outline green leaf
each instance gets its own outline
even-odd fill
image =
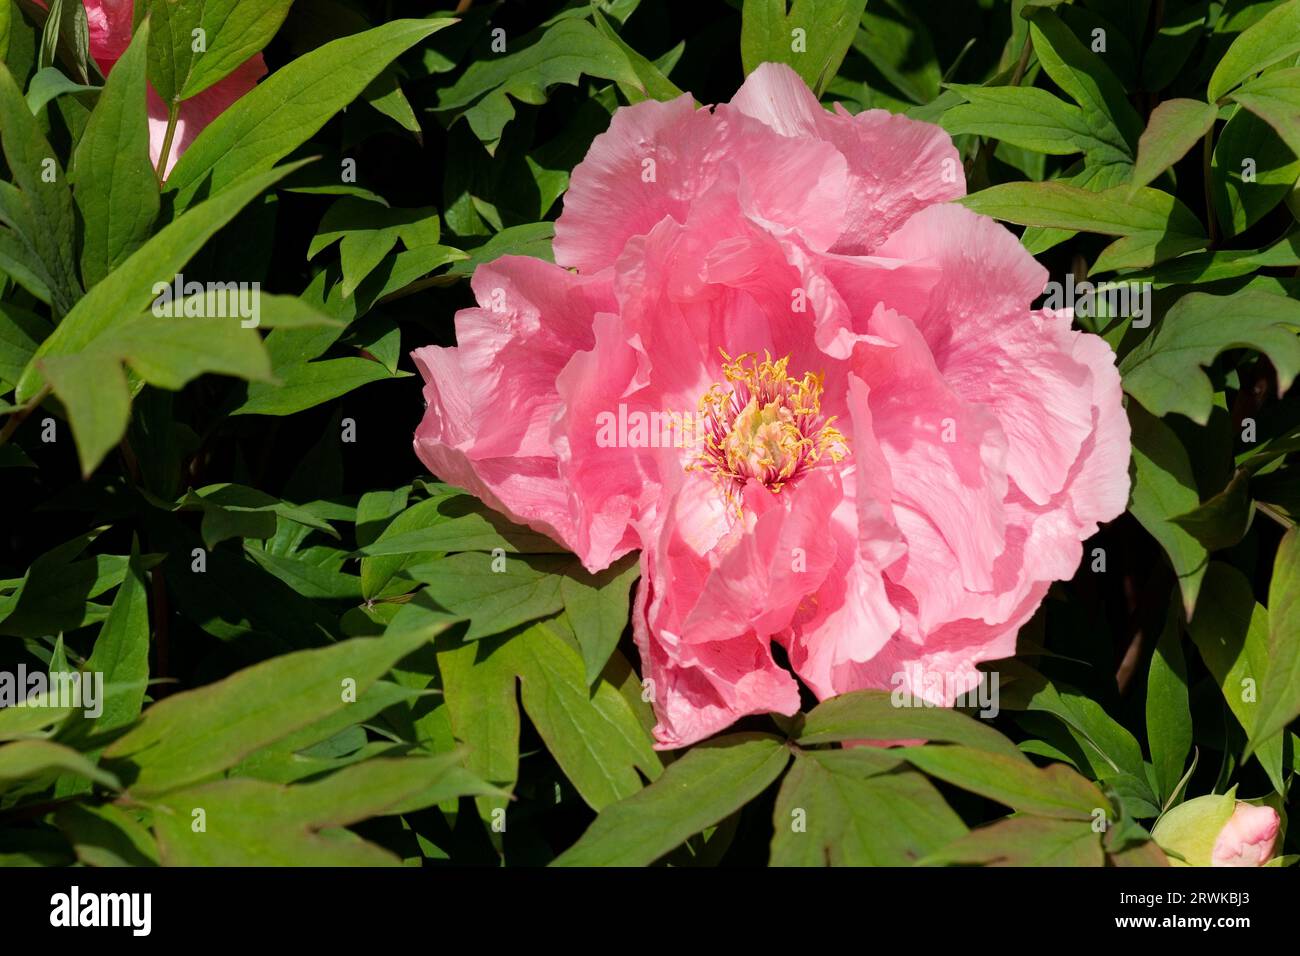
[[[238,319],[196,318],[173,318],[145,316],[118,323],[95,341],[92,348],[95,353],[114,355],[126,361],[139,376],[149,384],[176,391],[201,374],[214,373],[254,380],[272,380],[271,366],[260,336],[252,327],[244,328]]]
[[[1136,403],[1130,401],[1128,409],[1131,430],[1133,471],[1134,475],[1129,510],[1138,521],[1160,544],[1166,553],[1177,576],[1186,614],[1190,617],[1195,609],[1202,579],[1206,571],[1208,552],[1199,540],[1173,520],[1197,507],[1200,501],[1190,460],[1176,433],[1168,426]]]
[[[1174,516],[1172,520],[1195,537],[1209,552],[1231,547],[1241,541],[1247,532],[1254,514],[1250,492],[1250,473],[1248,469],[1238,469],[1223,490],[1187,513]]]
[[[1155,782],[1162,805],[1166,807],[1174,795],[1185,770],[1193,739],[1186,670],[1181,641],[1181,620],[1176,604],[1171,603],[1164,627],[1156,645],[1148,674],[1145,710],[1148,742]]]
[[[439,604],[459,617],[471,621],[465,639],[473,640],[502,632],[524,623],[554,614],[564,608],[559,586],[559,574],[573,559],[557,556],[507,556],[475,552],[465,552],[406,569],[405,574],[428,585],[426,591]]]
[[[0,741],[18,740],[31,737],[36,738],[48,736],[47,729],[60,723],[73,713],[74,707],[46,706],[54,702],[38,695],[32,695],[19,704],[0,708]]]
[[[392,522],[374,541],[360,549],[358,553],[369,557],[468,551],[489,552],[499,549],[508,554],[566,553],[564,548],[548,537],[511,523],[470,495],[453,492],[420,503],[418,511],[407,510],[411,517]]]
[[[952,135],[969,133],[988,137],[1049,155],[1066,155],[1083,152],[1088,154],[1091,161],[1100,163],[1131,162],[1132,155],[1124,141],[1107,142],[1099,138],[1089,129],[1082,110],[1041,89],[1026,87],[987,87],[952,85],[969,102],[946,110],[940,123]]]
[[[1033,11],[1030,29],[1034,50],[1044,70],[1059,87],[1082,107],[1089,126],[1099,138],[1107,142],[1122,142],[1132,147],[1137,141],[1142,128],[1141,118],[1129,102],[1124,87],[1105,64],[1105,58],[1089,51],[1054,12],[1044,9]]]
[[[156,177],[150,160],[148,118],[146,108],[146,59],[149,25],[148,19],[141,24],[127,50],[115,64],[79,141],[69,176],[74,188],[73,196],[84,225],[80,270],[87,289],[94,286],[147,241],[160,207]]]
[[[172,866],[398,866],[401,861],[390,852],[338,828],[376,816],[407,812],[448,799],[489,789],[459,766],[459,753],[436,756],[369,760],[341,770],[315,782],[287,786],[247,779],[228,779],[174,792],[154,801],[153,824],[163,864]],[[196,831],[194,813],[203,810],[205,829]]]
[[[1300,1],[1289,0],[1267,13],[1257,22],[1242,32],[1233,42],[1215,68],[1208,84],[1208,100],[1215,102],[1244,80],[1275,63],[1300,53]]]
[[[616,45],[627,58],[639,80],[639,87],[621,82],[620,90],[631,104],[650,99],[666,101],[682,95],[682,91],[673,83],[657,65],[636,51],[622,39],[601,13],[599,7],[592,6],[592,20],[601,35]],[[670,69],[665,65],[664,70]]]
[[[1279,136],[1273,127],[1250,111],[1238,106],[1221,131],[1213,153],[1211,175],[1213,201],[1217,218],[1227,235],[1237,235],[1258,221],[1287,197],[1300,174],[1300,160]]]
[[[361,283],[385,258],[400,239],[408,250],[437,244],[440,234],[440,222],[437,211],[430,207],[395,209],[345,195],[335,202],[326,213],[308,251],[308,260],[313,258],[321,251],[340,239],[340,255],[343,278],[342,295],[349,298]]]
[[[580,657],[544,621],[508,640],[498,652],[506,654],[520,680],[522,704],[553,757],[589,806],[598,811],[642,789],[639,770],[652,781],[660,775],[661,764],[650,739],[621,693],[603,680],[591,691]]]
[[[51,331],[51,325],[35,313],[8,302],[0,302],[0,382],[15,384],[42,341]]]
[[[1178,161],[1212,128],[1217,115],[1217,108],[1199,101],[1187,99],[1169,99],[1159,104],[1151,113],[1147,127],[1138,141],[1137,156],[1131,181],[1133,189],[1146,186]]]
[[[1059,181],[1004,183],[963,198],[960,202],[978,213],[1029,226],[1099,233],[1124,237],[1101,254],[1093,270],[1098,271],[1124,266],[1137,267],[1206,247],[1207,241],[1195,216],[1180,201],[1166,193],[1145,187],[1134,191],[1125,185],[1096,192]]]
[[[216,196],[253,173],[267,169],[313,136],[332,116],[358,96],[387,65],[412,46],[455,21],[450,19],[401,19],[361,33],[329,42],[279,69],[242,98],[238,108],[224,111],[197,136],[169,173],[165,189],[175,193],[176,209],[185,210],[203,195]]]
[[[282,518],[337,537],[337,533],[327,521],[300,507],[295,506],[257,489],[231,483],[218,483],[188,492],[176,506],[178,510],[200,510],[204,514],[201,531],[206,547],[211,550],[222,541],[232,537],[268,538],[276,532],[276,518]]]
[[[513,790],[518,777],[520,720],[517,702],[516,678],[508,655],[492,653],[489,643],[463,642],[445,634],[436,641],[438,669],[454,738],[467,747],[466,766],[475,774],[506,791]],[[490,827],[495,814],[505,814],[509,799],[496,795],[480,795],[476,800],[481,819]]]
[[[1295,331],[1300,328],[1300,302],[1263,292],[1245,291],[1229,296],[1215,296],[1203,293],[1186,294],[1169,309],[1157,329],[1126,356],[1120,365],[1125,390],[1158,417],[1177,411],[1203,426],[1211,412],[1214,387],[1203,370],[1222,352],[1234,348],[1250,348],[1267,354],[1277,370],[1279,391],[1285,392],[1300,371],[1300,342]]]
[[[155,284],[170,279],[197,253],[211,236],[228,223],[248,203],[280,179],[303,164],[297,163],[250,175],[217,197],[186,212],[158,232],[84,296],[43,343],[19,383],[16,395],[20,402],[27,401],[41,389],[42,377],[35,366],[44,356],[65,355],[81,351],[122,316],[135,316],[146,310],[156,295]]]
[[[1013,759],[1025,759],[1013,742],[989,726],[960,712],[946,708],[897,706],[889,692],[869,690],[852,692],[828,699],[817,706],[807,716],[797,742],[802,746],[858,740],[901,740],[922,739],[961,744],[991,753],[998,753]]]
[[[1261,742],[1282,731],[1300,712],[1300,533],[1294,525],[1283,537],[1275,558],[1269,589],[1268,613],[1269,629],[1267,664],[1260,679],[1258,708],[1248,750],[1252,750]]]
[[[436,109],[441,112],[455,111],[466,119],[473,131],[490,153],[494,153],[506,126],[515,116],[514,100],[531,105],[540,105],[546,102],[548,87],[558,84],[576,85],[583,75],[610,80],[645,91],[641,79],[622,49],[584,19],[563,19],[549,28],[534,42],[516,52],[501,55],[493,54],[472,62],[455,84],[440,93]]]
[[[396,637],[351,639],[323,648],[285,654],[255,665],[205,687],[172,695],[146,710],[139,724],[108,747],[104,754],[137,797],[156,794],[203,780],[239,762],[245,756],[312,722],[345,708],[348,689],[358,695],[410,652],[428,642],[432,635],[426,631]]]
[[[378,381],[409,376],[408,372],[392,373],[379,362],[357,357],[342,357],[311,362],[276,370],[279,381],[251,384],[248,390],[247,397],[231,411],[230,415],[257,415],[287,416],[337,398],[365,385]]]
[[[629,616],[629,592],[640,571],[636,555],[629,555],[594,576],[576,573],[566,575],[560,579],[560,592],[564,607],[582,651],[587,683],[592,684],[598,679],[628,624]]]
[[[1250,82],[1232,94],[1232,98],[1269,124],[1294,154],[1300,155],[1300,67],[1266,73]]]
[[[150,80],[164,103],[178,102],[191,98],[227,76],[264,47],[276,33],[289,11],[293,0],[156,0],[148,6],[154,34],[150,46]],[[195,51],[199,37],[203,42],[203,50]]]
[[[75,265],[76,221],[70,188],[56,153],[47,141],[7,68],[0,63],[0,141],[13,183],[0,183],[0,221],[9,227],[24,253],[24,261],[48,290],[56,316],[67,314],[81,293]]]
[[[1189,622],[1189,634],[1220,690],[1228,707],[1250,739],[1255,740],[1260,683],[1269,665],[1269,612],[1255,601],[1251,584],[1241,572],[1229,565],[1216,561],[1209,564],[1204,586],[1205,597]],[[1278,792],[1285,792],[1282,766],[1284,735],[1279,733],[1253,747],[1253,752]]]
[[[125,375],[118,359],[110,355],[91,353],[73,355],[54,355],[40,359],[38,365],[53,390],[64,406],[76,445],[83,477],[88,477],[124,436],[130,419],[131,396]]]
[[[1131,733],[1113,718],[1095,701],[1065,684],[1054,684],[1028,666],[1010,660],[1002,666],[1003,676],[1013,678],[1003,690],[1001,696],[1003,706],[1012,709],[1048,713],[1061,720],[1084,747],[1099,778],[1110,780],[1128,778],[1144,797],[1154,797],[1149,791],[1141,748]]]
[[[113,730],[131,723],[140,715],[149,677],[149,656],[150,640],[147,585],[138,550],[138,543],[133,543],[128,569],[85,666],[86,672],[103,674],[105,696],[102,712],[95,720],[96,731]]]
[[[1031,816],[1016,816],[977,828],[921,862],[931,865],[1036,866],[1065,867],[1103,866],[1104,860],[1100,834],[1093,830],[1091,823]]]
[[[157,847],[148,830],[133,816],[125,810],[113,804],[96,805],[81,803],[66,803],[58,809],[55,818],[57,825],[72,845],[79,862],[88,866],[102,867],[157,866],[159,862]]]
[[[852,45],[897,91],[915,104],[931,104],[940,94],[940,87],[944,78],[929,30],[907,4],[898,0],[878,0],[869,3],[861,19],[861,27],[853,38]],[[957,65],[954,61],[949,70]]]
[[[792,0],[788,14],[786,0],[745,0],[742,11],[741,54],[745,73],[749,74],[764,62],[779,62],[791,66],[818,96],[835,76],[857,33],[867,0]]]
[[[29,82],[26,100],[29,108],[33,115],[39,115],[46,105],[60,96],[72,93],[83,93],[96,94],[100,92],[100,87],[77,83],[56,67],[48,67],[39,71]]]
[[[44,740],[21,740],[0,746],[0,790],[4,785],[61,772],[71,773],[116,790],[119,786],[116,776],[101,769],[77,752],[65,746]]]
[[[851,759],[856,751],[797,752],[794,764],[782,782],[774,811],[770,866],[908,866],[964,835],[966,827],[924,776],[914,772],[864,773]]]
[[[551,754],[585,801],[596,811],[642,789],[639,771],[654,780],[662,769],[650,737],[626,699],[612,684],[602,680],[592,689],[585,679],[582,662],[575,650],[548,625],[541,623],[503,639],[478,642],[440,640],[437,659],[453,735],[469,748],[467,765],[476,773],[505,788],[512,788],[517,777],[519,754],[519,717],[515,699],[516,678],[522,684],[522,704]],[[488,798],[478,801],[482,819],[491,821],[493,812],[505,806],[499,799]]]
[[[79,553],[96,537],[97,532],[91,532],[46,552],[36,559],[11,593],[0,597],[0,633],[32,638],[73,630],[103,620],[110,609],[93,603],[93,599],[121,583],[127,570],[128,557],[103,554],[75,561]]]
[[[902,749],[899,754],[915,767],[929,775],[1007,806],[1018,812],[1067,819],[1092,820],[1096,809],[1109,810],[1109,802],[1095,785],[1064,764],[1055,764],[1041,769],[1024,760],[959,745],[946,744],[938,746],[908,747]]]
[[[557,866],[647,866],[708,827],[717,823],[762,793],[784,771],[791,754],[779,737],[764,734],[742,733],[720,737],[692,747],[652,784],[603,810],[580,839],[552,863]]]

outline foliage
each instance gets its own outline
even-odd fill
[[[1148,837],[1160,816],[1192,796],[1219,792],[1292,808],[1300,705],[1300,421],[1297,269],[1300,265],[1300,0],[989,0],[749,0],[697,5],[641,0],[468,3],[432,14],[416,2],[220,0],[138,3],[135,41],[105,79],[88,53],[84,21],[23,0],[0,0],[0,136],[0,474],[4,484],[0,598],[0,672],[103,674],[102,714],[48,700],[0,709],[0,862],[15,864],[639,864],[907,865],[1163,863]],[[683,753],[656,753],[628,626],[635,556],[594,577],[550,540],[504,521],[468,494],[425,475],[408,444],[423,407],[409,349],[451,342],[474,267],[509,252],[546,256],[569,174],[619,105],[689,93],[700,103],[725,101],[757,64],[788,61],[828,104],[905,113],[946,127],[965,161],[971,208],[1022,228],[1022,242],[1053,272],[1152,290],[1146,317],[1100,308],[1075,318],[1117,350],[1132,428],[1134,484],[1129,512],[1087,543],[1076,579],[1057,585],[1021,636],[1018,660],[994,663],[1002,712],[989,721],[957,710],[894,707],[886,690],[813,702],[795,719],[755,718]],[[261,50],[271,75],[201,132],[162,184],[149,155],[145,84],[176,105],[203,93]],[[182,290],[172,316],[150,308],[178,272],[186,282],[260,282],[260,323],[215,316],[209,286]],[[207,30],[206,52],[192,50],[192,30]]]

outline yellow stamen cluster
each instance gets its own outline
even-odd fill
[[[761,362],[753,352],[733,359],[723,351],[725,382],[712,385],[699,401],[703,447],[687,470],[708,469],[730,498],[739,494],[751,478],[777,494],[825,459],[838,462],[849,453],[844,436],[833,426],[834,416],[823,420],[820,412],[824,376],[807,371],[799,380],[788,375],[789,355],[774,362],[768,352]]]

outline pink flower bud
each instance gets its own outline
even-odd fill
[[[1276,810],[1267,806],[1256,806],[1238,801],[1231,816],[1219,832],[1212,851],[1212,865],[1218,867],[1262,867],[1273,855],[1280,827],[1280,819]]]

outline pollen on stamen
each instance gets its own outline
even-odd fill
[[[760,362],[754,352],[733,358],[722,351],[725,382],[713,384],[700,399],[701,447],[686,469],[708,471],[730,501],[736,501],[748,482],[754,479],[776,494],[825,461],[838,462],[850,453],[845,438],[834,425],[835,417],[822,418],[823,375],[807,372],[799,379],[788,375],[789,356],[774,361],[768,352]]]

